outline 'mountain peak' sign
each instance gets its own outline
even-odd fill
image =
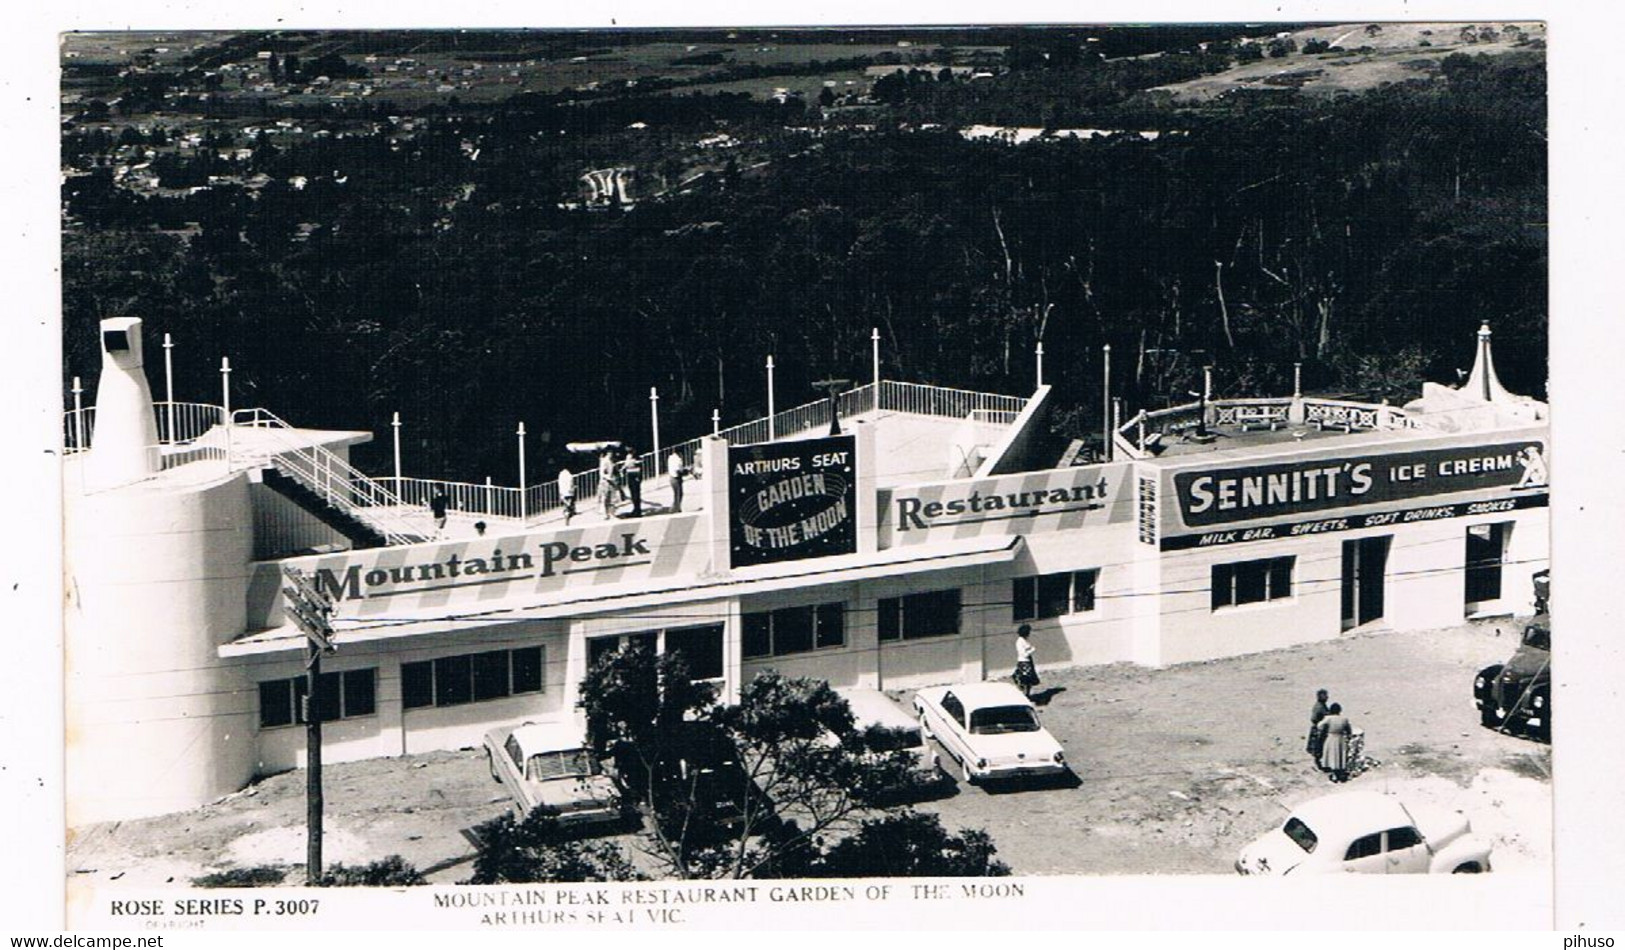
[[[736,567],[856,552],[856,491],[855,440],[849,435],[729,448],[730,561]]]

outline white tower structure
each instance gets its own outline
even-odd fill
[[[101,321],[102,372],[97,390],[96,417],[98,423],[91,440],[87,481],[93,487],[114,487],[139,480],[158,470],[158,436],[152,398],[145,374],[140,318],[116,317]]]
[[[102,374],[97,390],[97,421],[90,451],[68,459],[64,477],[67,815],[69,825],[163,813],[198,806],[240,787],[254,774],[256,686],[241,668],[221,664],[216,648],[244,631],[253,530],[248,478],[222,462],[196,462],[163,472],[158,464],[152,400],[143,373],[139,319],[119,318],[102,322]]]

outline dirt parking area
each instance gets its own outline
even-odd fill
[[[1551,864],[1550,747],[1480,728],[1470,695],[1475,671],[1510,655],[1520,626],[1510,621],[1426,632],[1360,634],[1287,650],[1156,670],[1123,665],[1045,672],[1043,719],[1063,745],[1078,781],[1069,787],[990,789],[967,787],[919,807],[939,813],[949,828],[984,827],[1016,874],[1229,873],[1238,849],[1281,819],[1297,802],[1334,790],[1302,750],[1314,689],[1325,687],[1367,737],[1366,752],[1381,763],[1345,787],[1384,789],[1463,811],[1494,841],[1497,870],[1539,870]],[[474,847],[464,832],[508,807],[477,749],[327,766],[325,860],[355,865],[398,853],[437,882],[452,883],[470,875]],[[280,774],[193,812],[81,828],[69,834],[66,869],[71,879],[183,885],[206,871],[270,864],[303,865],[305,773]]]
[[[1340,789],[1378,788],[1465,812],[1477,830],[1493,837],[1497,869],[1535,870],[1550,865],[1550,747],[1482,728],[1470,695],[1474,673],[1511,655],[1521,625],[1508,621],[1426,632],[1362,634],[1288,650],[1155,670],[1126,666],[1065,670],[1046,675],[1040,690],[1054,690],[1043,710],[1044,723],[1063,745],[1079,783],[1073,788],[990,790],[961,787],[954,796],[924,806],[942,815],[945,825],[986,827],[1004,859],[1017,874],[1229,873],[1239,848],[1284,819],[1292,805]],[[1381,763],[1344,786],[1332,787],[1303,750],[1313,692],[1324,686],[1366,736],[1366,753]]]

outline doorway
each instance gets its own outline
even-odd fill
[[[1464,596],[1466,613],[1470,615],[1502,597],[1502,570],[1511,522],[1472,525],[1466,529]]]
[[[1385,609],[1385,581],[1386,567],[1392,535],[1344,541],[1342,546],[1341,629],[1345,631],[1381,618]]]

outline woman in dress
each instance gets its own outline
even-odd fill
[[[1034,659],[1035,649],[1030,641],[1031,627],[1027,624],[1021,624],[1017,631],[1016,656],[1017,660],[1013,676],[1014,683],[1022,690],[1024,695],[1030,698],[1033,687],[1039,684],[1040,680],[1036,670]]]
[[[1350,762],[1350,741],[1353,731],[1350,720],[1342,714],[1342,706],[1337,703],[1332,703],[1327,714],[1321,721],[1317,728],[1322,740],[1321,759],[1322,769],[1329,773],[1330,780],[1335,783],[1347,782]]]

